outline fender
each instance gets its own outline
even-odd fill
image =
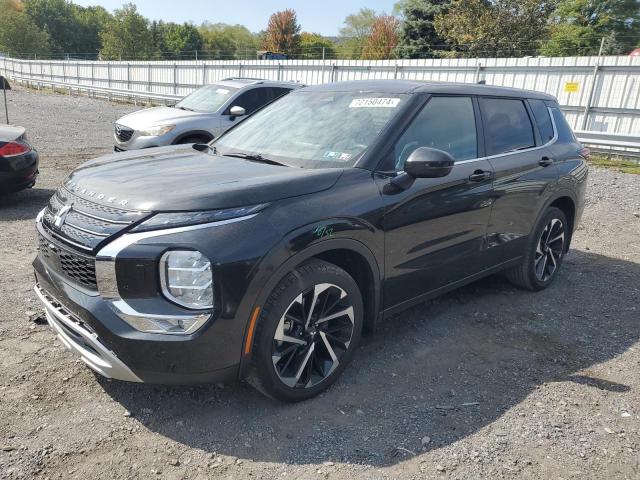
[[[383,273],[376,257],[369,247],[362,242],[348,236],[332,237],[326,236],[315,239],[309,236],[309,232],[314,232],[316,228],[331,226],[335,228],[340,225],[344,226],[345,220],[353,225],[353,219],[331,219],[306,225],[292,232],[275,246],[269,252],[256,266],[257,273],[251,282],[248,291],[257,291],[256,295],[252,296],[253,302],[238,309],[238,319],[242,319],[244,331],[242,350],[239,373],[239,378],[243,378],[246,374],[251,358],[244,354],[249,325],[250,315],[256,307],[264,305],[275,286],[291,271],[298,265],[311,258],[324,252],[339,249],[352,251],[362,256],[366,261],[373,274],[374,313],[375,323],[379,321],[382,311],[381,283]],[[373,227],[360,224],[360,229],[364,228],[369,231],[369,235],[375,235]],[[353,231],[341,230],[340,236]]]

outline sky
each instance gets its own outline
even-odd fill
[[[328,36],[337,35],[345,17],[365,7],[371,8],[379,12],[391,13],[396,0],[264,0],[129,0],[137,6],[139,12],[151,20],[161,20],[181,23],[187,21],[199,24],[206,20],[212,23],[242,24],[254,33],[266,28],[269,16],[276,11],[292,8],[296,11],[303,31],[318,33]],[[111,11],[122,6],[128,0],[72,0],[73,2],[84,6],[93,5],[100,5]]]

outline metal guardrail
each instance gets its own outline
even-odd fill
[[[143,101],[168,104],[174,104],[183,97],[178,95],[118,89],[37,79],[21,76],[11,76],[12,80],[19,82],[38,89],[46,87],[68,91],[71,96],[73,91],[80,93],[85,91],[87,96],[102,97],[109,100],[116,98],[132,100],[137,104],[138,100]],[[590,131],[575,131],[576,136],[580,142],[595,152],[631,157],[640,159],[640,136]]]
[[[635,158],[640,158],[640,136],[589,131],[574,131],[575,135],[582,144],[589,147],[592,151]]]
[[[152,92],[139,91],[110,88],[53,81],[36,79],[20,76],[11,76],[11,79],[32,88],[41,89],[39,88],[46,87],[68,91],[70,96],[74,90],[77,93],[85,92],[87,96],[107,98],[109,100],[116,98],[131,100],[136,104],[138,100],[151,102],[152,101],[168,104],[173,104],[180,100],[184,96],[169,94],[163,94]]]

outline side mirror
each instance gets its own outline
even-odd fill
[[[448,153],[442,150],[426,147],[419,147],[411,153],[405,162],[404,171],[390,181],[392,184],[400,189],[405,190],[411,186],[416,178],[438,178],[446,176],[450,173],[455,162],[454,158]]]
[[[246,115],[246,109],[240,106],[232,106],[229,111],[230,119],[231,120],[235,120],[236,117],[242,116]]]
[[[411,153],[405,163],[404,171],[414,178],[438,178],[446,176],[451,172],[455,161],[453,157],[448,153],[442,150],[426,147],[419,147]]]

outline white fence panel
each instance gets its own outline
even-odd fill
[[[591,57],[387,60],[372,61],[358,60],[285,60],[281,61],[259,60],[227,61],[138,61],[132,62],[102,61],[18,60],[0,57],[0,71],[8,77],[22,77],[34,82],[46,81],[165,95],[186,95],[201,85],[232,77],[248,77],[316,84],[338,81],[377,79],[396,79],[472,83],[482,80],[491,85],[529,89],[548,93],[556,97],[574,129],[606,132],[610,133],[640,135],[640,57]]]

